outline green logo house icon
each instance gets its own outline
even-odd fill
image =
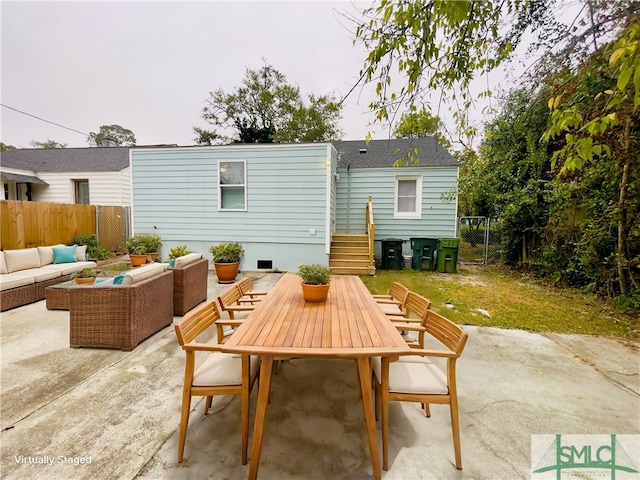
[[[607,435],[564,435],[556,434],[555,436],[549,435],[532,435],[532,480],[574,478],[621,479],[640,479],[639,471],[637,466],[639,453],[637,446],[639,435],[623,435],[625,439],[630,438],[635,441],[630,454],[625,449],[615,434]],[[544,450],[545,443],[537,442],[538,447],[534,448],[533,437],[546,437],[548,447]],[[550,444],[547,440],[552,437]]]

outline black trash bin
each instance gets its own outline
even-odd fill
[[[438,240],[437,257],[437,268],[440,273],[457,273],[457,266],[459,243],[459,238],[441,238]]]
[[[403,262],[402,247],[403,239],[382,239],[382,248],[381,269],[386,270],[398,270],[402,269]]]
[[[412,269],[420,271],[431,271],[436,269],[436,252],[438,240],[437,238],[411,238],[410,240],[413,253],[412,262]]]

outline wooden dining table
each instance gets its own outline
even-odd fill
[[[287,272],[277,283],[222,347],[222,351],[230,353],[260,356],[262,360],[250,461],[249,480],[257,479],[274,364],[277,359],[309,357],[320,358],[350,358],[356,361],[371,459],[375,479],[381,479],[381,472],[371,380],[372,375],[370,359],[375,356],[392,357],[409,352],[410,348],[376,302],[359,277],[336,275],[331,277],[329,295],[325,302],[308,302],[303,299],[301,288],[301,277]]]

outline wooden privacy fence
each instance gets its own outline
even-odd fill
[[[105,238],[98,237],[101,245],[106,248],[115,251],[121,247],[126,239],[127,217],[124,207],[111,207],[88,205],[2,200],[0,204],[0,246],[2,250],[15,249],[58,244],[70,244],[75,237],[83,234],[98,235],[98,228],[105,233]]]

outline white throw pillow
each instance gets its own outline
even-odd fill
[[[53,247],[63,247],[65,244],[56,244],[58,245],[44,246],[37,247],[38,252],[40,259],[40,266],[50,265],[54,263]]]
[[[76,249],[76,257],[78,261],[87,261],[86,257],[87,247],[86,245],[79,245]]]
[[[4,255],[4,251],[0,251],[0,274],[7,274],[8,272],[6,266]]]

